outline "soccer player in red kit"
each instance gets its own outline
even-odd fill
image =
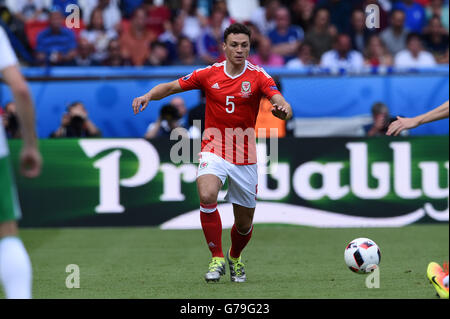
[[[256,203],[257,183],[256,147],[254,130],[261,97],[266,96],[273,105],[272,115],[284,120],[292,118],[292,109],[278,90],[274,81],[262,68],[251,64],[247,59],[250,49],[250,30],[242,24],[235,23],[225,30],[223,48],[226,57],[225,61],[197,70],[186,76],[172,82],[157,85],[144,95],[134,99],[132,105],[135,114],[145,109],[151,100],[159,100],[172,94],[199,88],[205,92],[206,98],[205,124],[197,176],[197,185],[200,202],[200,219],[204,235],[212,256],[208,271],[205,276],[207,282],[218,281],[225,272],[225,259],[222,249],[222,225],[217,206],[218,195],[227,178],[229,183],[228,192],[225,199],[232,203],[235,220],[231,230],[231,249],[226,253],[230,269],[231,282],[246,282],[246,276],[241,258],[241,253],[251,238],[253,227],[253,219]]]

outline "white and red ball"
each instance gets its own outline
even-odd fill
[[[377,268],[379,264],[381,259],[381,255],[380,250],[378,246],[373,240],[366,238],[358,238],[353,240],[346,246],[344,256],[346,265],[348,266],[350,270],[356,273],[369,273],[373,271]]]

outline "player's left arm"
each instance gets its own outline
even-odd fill
[[[283,120],[287,120],[291,119],[293,114],[291,105],[287,102],[281,94],[274,94],[270,100],[273,106],[272,113],[274,116],[279,118]]]
[[[397,115],[397,120],[391,123],[386,134],[387,135],[392,135],[396,136],[400,134],[403,130],[407,129],[411,129],[426,123],[428,123],[447,118],[449,117],[449,101],[447,101],[435,108],[430,111],[412,118],[403,118]]]

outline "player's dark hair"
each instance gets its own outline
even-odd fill
[[[224,31],[224,42],[228,41],[227,40],[228,35],[233,34],[246,34],[249,38],[250,40],[251,36],[251,31],[248,27],[243,24],[239,23],[235,23],[231,25]]]

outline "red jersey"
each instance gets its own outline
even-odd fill
[[[246,61],[244,69],[240,74],[233,76],[226,73],[226,61],[199,69],[178,80],[182,90],[202,89],[206,94],[205,130],[202,140],[202,151],[214,153],[232,163],[240,165],[256,164],[256,139],[254,130],[259,109],[260,100],[263,95],[269,99],[280,93],[273,79],[260,67]]]

